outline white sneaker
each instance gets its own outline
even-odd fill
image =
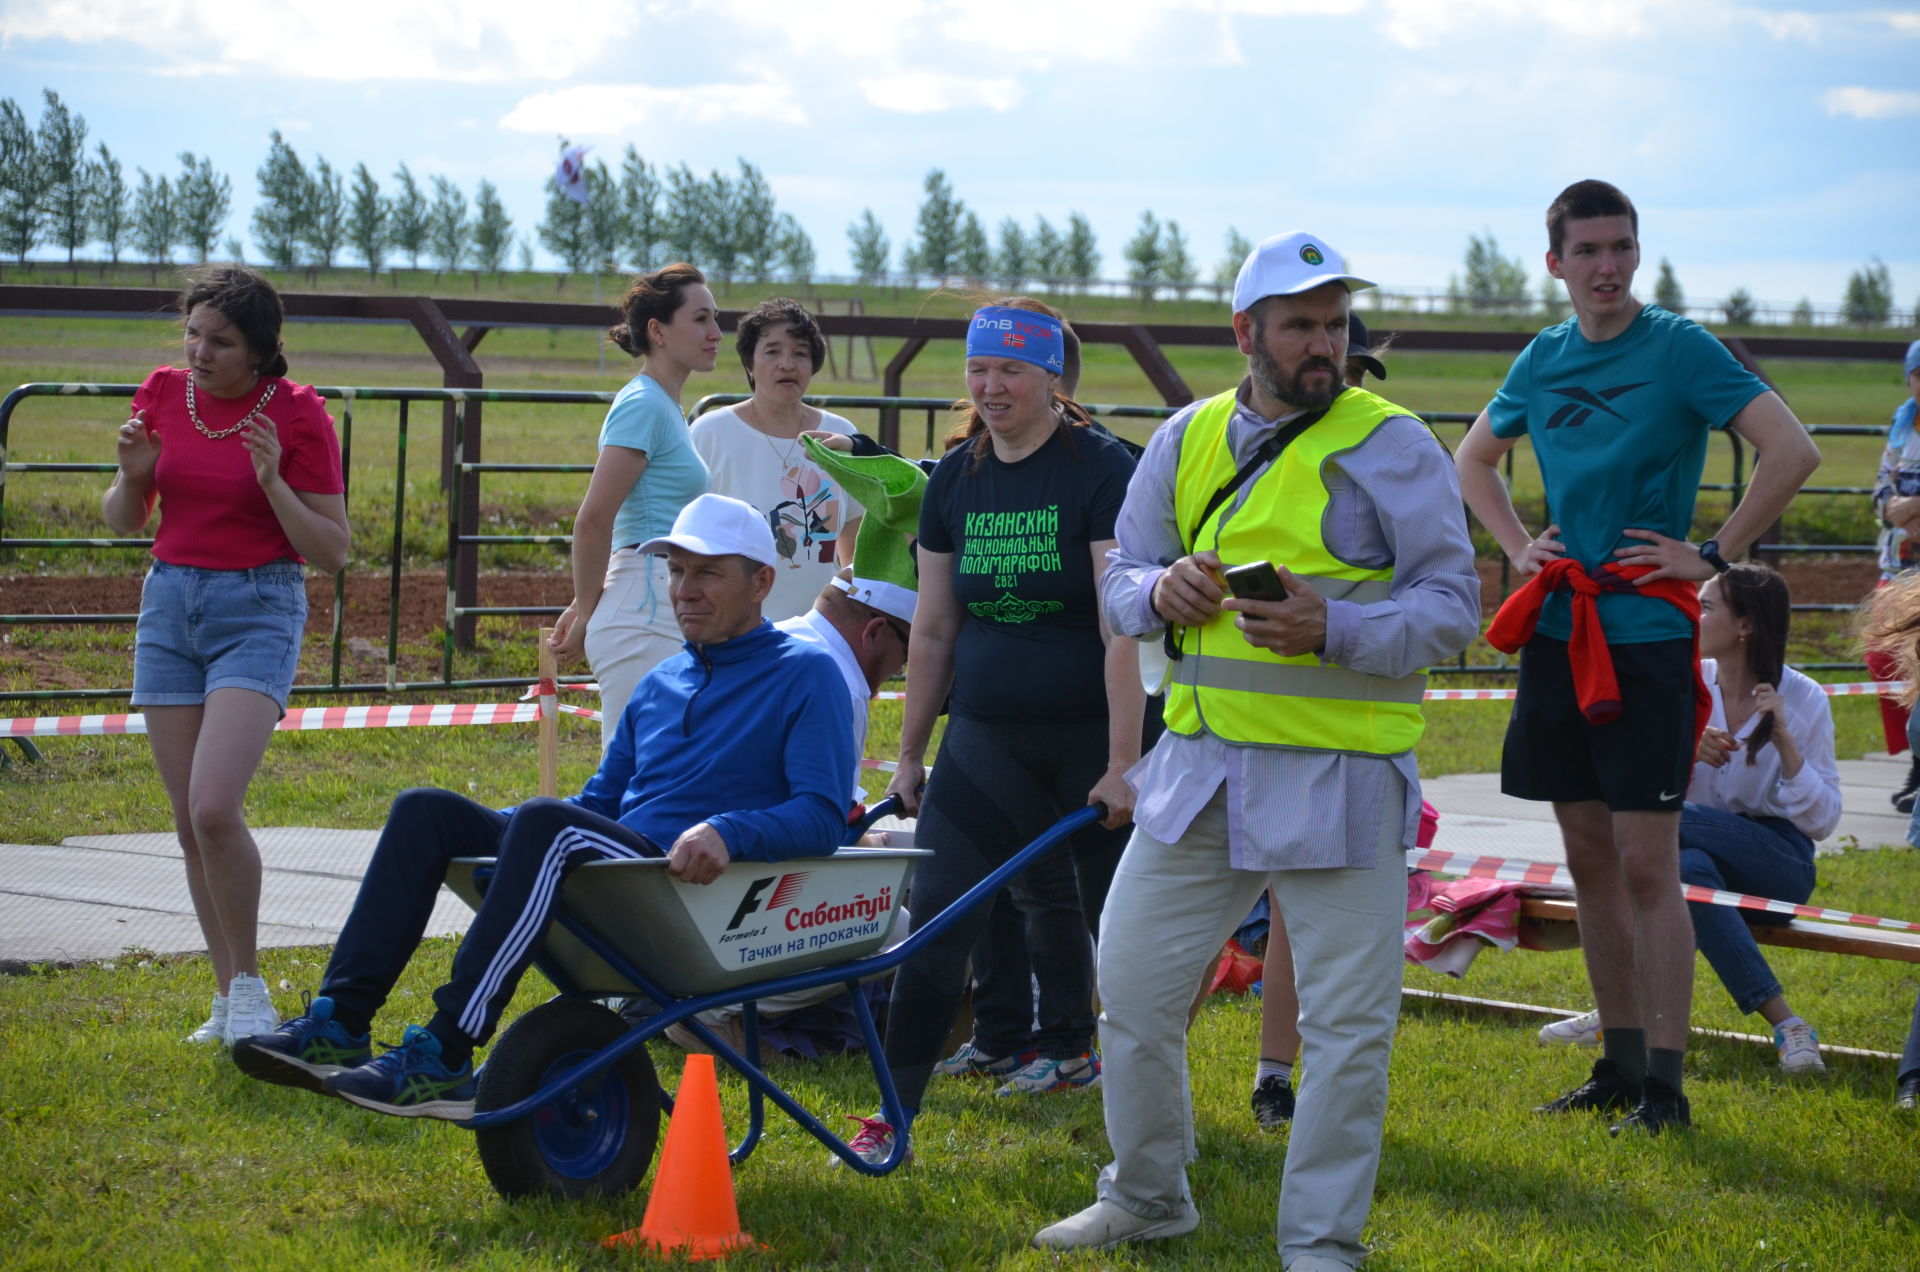
[[[1795,1019],[1776,1027],[1774,1031],[1775,1046],[1779,1054],[1782,1072],[1787,1075],[1823,1074],[1827,1071],[1820,1053],[1817,1032],[1803,1020]]]
[[[1200,1217],[1197,1211],[1166,1219],[1149,1219],[1136,1215],[1113,1202],[1102,1199],[1083,1210],[1042,1230],[1033,1237],[1032,1244],[1041,1249],[1108,1249],[1125,1243],[1173,1237],[1190,1233],[1199,1225]]]
[[[224,994],[215,994],[212,1000],[211,1014],[207,1020],[188,1035],[183,1041],[196,1044],[219,1044],[225,1042],[225,1030],[229,1012],[230,998]]]
[[[1556,1021],[1542,1027],[1538,1032],[1539,1041],[1543,1044],[1598,1046],[1601,1040],[1601,1014],[1596,1010],[1584,1014]]]
[[[224,1043],[229,1046],[246,1037],[272,1032],[282,1022],[271,1001],[266,984],[261,977],[241,974],[234,977],[229,988],[227,1017],[223,1037]]]

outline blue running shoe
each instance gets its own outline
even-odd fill
[[[304,1013],[269,1032],[254,1034],[236,1040],[230,1051],[235,1064],[243,1073],[260,1080],[322,1093],[326,1077],[369,1063],[372,1058],[369,1035],[351,1035],[333,1016],[334,1002],[327,996],[310,999]]]
[[[1011,1074],[1009,1080],[996,1091],[997,1096],[1067,1091],[1096,1088],[1101,1085],[1102,1065],[1098,1053],[1090,1050],[1079,1056],[1065,1059],[1037,1057]]]
[[[426,1117],[462,1122],[473,1116],[475,1091],[474,1072],[470,1062],[457,1072],[449,1071],[442,1059],[440,1041],[426,1028],[409,1025],[400,1044],[368,1063],[333,1074],[322,1083],[325,1092],[380,1112],[403,1117]]]

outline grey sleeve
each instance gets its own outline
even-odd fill
[[[1399,677],[1452,658],[1466,648],[1479,633],[1480,586],[1452,457],[1424,425],[1409,417],[1393,417],[1356,450],[1336,460],[1348,488],[1335,494],[1324,530],[1329,548],[1342,559],[1373,566],[1393,563],[1395,572],[1388,600],[1369,604],[1329,601],[1323,661],[1373,675]]]
[[[1153,434],[1133,473],[1115,525],[1116,548],[1109,552],[1109,563],[1101,578],[1102,599],[1110,626],[1118,633],[1136,637],[1152,634],[1166,625],[1150,604],[1153,587],[1165,567],[1185,554],[1184,539],[1175,520],[1174,493],[1181,438],[1199,403],[1179,412]]]

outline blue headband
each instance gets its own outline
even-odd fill
[[[966,345],[967,357],[998,357],[1026,361],[1058,375],[1064,373],[1064,332],[1059,320],[1040,312],[1004,306],[991,306],[976,310],[969,327]]]

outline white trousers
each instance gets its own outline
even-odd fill
[[[666,558],[623,549],[612,554],[600,599],[589,619],[584,644],[588,663],[601,687],[603,754],[610,746],[622,714],[644,674],[682,648],[683,642],[669,599]]]
[[[1186,1016],[1199,978],[1264,888],[1271,884],[1290,939],[1300,1006],[1303,1071],[1281,1184],[1276,1233],[1283,1266],[1306,1254],[1356,1267],[1366,1252],[1361,1240],[1377,1173],[1388,1088],[1388,1063],[1400,1003],[1406,886],[1401,834],[1402,787],[1397,779],[1381,803],[1376,867],[1240,872],[1229,867],[1224,787],[1173,845],[1136,830],[1115,876],[1103,915],[1098,954],[1105,1121],[1115,1159],[1100,1175],[1099,1195],[1144,1218],[1161,1219],[1195,1213],[1185,1168],[1195,1154],[1186,1043]]]

